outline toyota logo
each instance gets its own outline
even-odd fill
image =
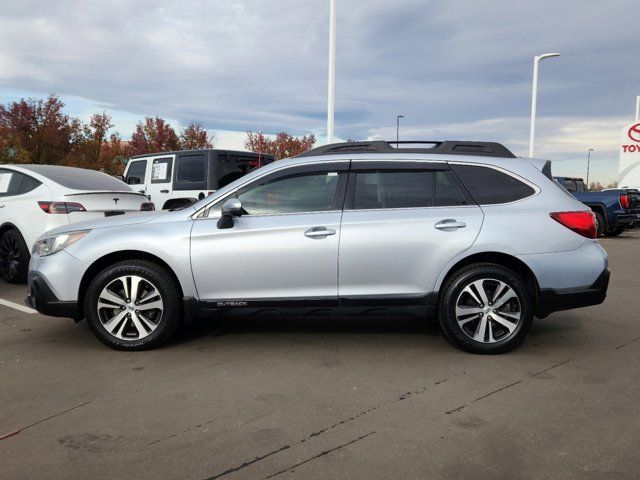
[[[635,142],[640,142],[640,123],[638,123],[634,125],[628,130],[628,135],[631,140]]]

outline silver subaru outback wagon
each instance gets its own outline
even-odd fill
[[[168,340],[183,321],[196,315],[272,313],[302,315],[308,312],[334,314],[412,314],[437,318],[446,338],[455,346],[474,353],[499,353],[513,349],[525,339],[534,317],[544,317],[555,311],[603,303],[609,280],[607,255],[597,241],[593,213],[552,180],[550,161],[516,157],[501,144],[482,142],[387,142],[377,141],[328,145],[258,169],[190,207],[181,210],[116,217],[75,224],[47,232],[35,244],[30,265],[28,303],[45,315],[86,319],[97,338],[110,347],[126,350],[152,348]]]

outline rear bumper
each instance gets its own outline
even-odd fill
[[[536,316],[541,318],[545,317],[554,312],[559,311],[590,306],[600,304],[605,300],[609,282],[610,274],[608,268],[605,268],[592,285],[586,288],[570,289],[541,289],[539,292],[536,311]]]
[[[615,217],[614,226],[626,226],[632,223],[636,222],[640,222],[640,213],[626,213],[624,214],[620,214]]]
[[[48,285],[41,277],[34,275],[29,282],[29,288],[26,300],[26,304],[40,313],[48,316],[74,318],[74,320],[82,320],[82,313],[76,301],[61,301],[57,298]]]

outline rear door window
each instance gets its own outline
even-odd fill
[[[152,165],[151,183],[167,183],[171,181],[172,167],[172,158],[170,157],[164,158],[154,159]]]
[[[127,171],[127,175],[125,181],[127,184],[132,185],[145,184],[145,179],[147,164],[147,160],[135,160],[130,162],[130,165]]]
[[[458,206],[467,205],[468,203],[458,187],[450,171],[437,171],[435,174],[434,201],[434,206]]]
[[[460,165],[452,164],[452,168],[461,180],[477,203],[482,205],[508,203],[522,199],[535,194],[535,190],[530,186],[519,180],[507,174],[493,168],[471,165]]]
[[[434,171],[387,170],[383,171],[366,172],[358,171],[354,172],[355,176],[354,201],[353,208],[357,210],[368,209],[409,208],[429,207],[433,205]]]
[[[41,182],[27,175],[17,172],[6,170],[0,170],[0,195],[5,197],[25,194],[35,189],[41,185]]]
[[[206,153],[182,155],[177,157],[176,174],[174,185],[174,190],[202,190],[206,189]]]

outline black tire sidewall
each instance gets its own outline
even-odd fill
[[[89,286],[85,298],[84,306],[86,319],[91,330],[101,342],[110,347],[121,350],[144,350],[159,346],[171,337],[182,322],[182,303],[178,287],[174,278],[164,269],[153,263],[145,261],[132,260],[117,263],[105,269],[96,276]],[[140,340],[130,341],[123,341],[113,336],[105,330],[98,316],[96,307],[99,296],[105,286],[115,279],[126,275],[137,275],[149,281],[158,289],[163,301],[164,311],[160,325],[148,336]]]
[[[504,353],[513,349],[520,345],[528,333],[533,319],[533,304],[530,293],[522,279],[514,272],[501,266],[490,264],[476,264],[462,269],[447,281],[439,306],[439,319],[441,327],[447,339],[457,347],[473,353],[488,354]],[[503,281],[513,288],[520,300],[522,316],[515,333],[505,339],[495,343],[483,343],[475,341],[465,334],[458,324],[455,313],[456,303],[460,292],[471,282],[488,277]]]
[[[604,235],[605,229],[605,221],[603,216],[598,212],[594,211],[597,221],[597,237],[600,237]]]
[[[10,236],[14,237],[18,243],[19,265],[17,273],[11,276],[2,276],[3,279],[9,283],[25,283],[27,280],[30,257],[30,254],[27,246],[21,234],[16,229],[11,229],[4,232],[1,237]]]

